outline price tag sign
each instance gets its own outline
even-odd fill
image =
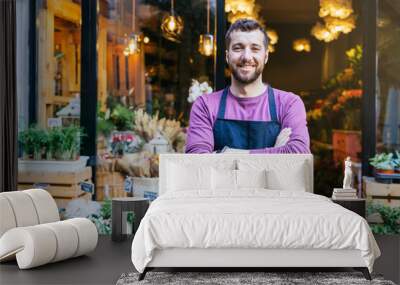
[[[146,191],[144,191],[144,198],[146,198],[150,200],[151,201],[155,200],[157,198],[158,194],[154,192]]]
[[[129,193],[133,193],[133,181],[132,177],[127,176],[124,182],[124,188],[125,192]]]
[[[85,192],[93,194],[94,192],[94,184],[89,182],[81,182],[80,185],[81,190]]]
[[[33,186],[33,188],[36,188],[46,190],[48,189],[49,185],[48,183],[34,183]]]

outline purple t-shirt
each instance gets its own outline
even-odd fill
[[[290,127],[292,131],[288,142],[284,146],[278,147],[270,147],[250,150],[250,153],[310,153],[310,140],[307,125],[305,107],[300,97],[292,93],[273,88],[278,119],[282,129]],[[218,109],[223,90],[200,96],[195,101],[191,109],[189,127],[187,135],[186,153],[212,153],[214,149],[214,144],[213,127],[217,117]],[[267,89],[264,93],[255,97],[237,97],[228,92],[225,114],[225,119],[243,120],[250,121],[270,121],[271,117],[269,111],[268,92]]]

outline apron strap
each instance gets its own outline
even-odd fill
[[[217,117],[219,119],[224,119],[226,106],[226,100],[228,93],[229,87],[226,87],[223,91],[219,106]]]
[[[273,88],[269,85],[268,86],[268,92],[269,110],[271,118],[271,121],[278,121],[275,101]],[[226,100],[228,93],[229,87],[226,87],[223,91],[219,106],[217,117],[219,119],[224,119],[226,106]]]
[[[276,109],[276,106],[275,101],[273,88],[269,85],[268,86],[268,94],[269,106],[269,110],[271,118],[271,121],[278,121]]]

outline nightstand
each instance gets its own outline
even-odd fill
[[[366,206],[366,199],[357,198],[355,199],[331,199],[333,202],[338,204],[345,208],[354,212],[365,218]]]
[[[123,197],[119,198],[112,198],[112,241],[122,241],[127,239],[127,235],[123,233],[126,226],[126,216],[124,219],[124,212],[134,212],[134,218],[133,233],[135,233],[137,229],[149,206],[149,200],[145,198],[133,197]]]

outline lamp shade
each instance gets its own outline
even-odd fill
[[[202,34],[201,36],[200,34],[199,45],[199,52],[203,55],[207,56],[211,56],[213,54],[214,50],[214,39],[213,35],[209,34]]]

